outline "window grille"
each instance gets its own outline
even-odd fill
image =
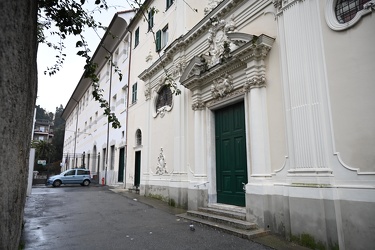
[[[358,11],[362,10],[364,4],[370,1],[371,0],[337,0],[335,8],[335,11],[338,22],[342,24],[348,22],[354,18]]]
[[[136,134],[136,145],[138,146],[142,145],[142,133],[140,129],[137,129]]]

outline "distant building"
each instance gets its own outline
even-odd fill
[[[35,121],[33,135],[33,140],[40,141],[45,141],[51,143],[54,135],[53,131],[54,123],[48,120],[44,119],[36,119]]]
[[[65,108],[62,114],[62,118],[66,121],[65,126],[64,146],[62,164],[62,170],[79,167],[89,168],[94,178],[101,181],[104,177],[106,185],[112,185],[124,182],[124,170],[126,146],[126,125],[127,113],[129,62],[131,34],[128,32],[127,27],[130,20],[134,15],[134,11],[126,11],[122,12],[118,12],[113,18],[106,32],[92,58],[93,62],[97,64],[97,75],[99,79],[99,88],[104,91],[100,93],[108,102],[112,111],[121,123],[121,128],[115,130],[108,121],[108,117],[104,114],[104,110],[94,98],[92,94],[93,88],[91,79],[82,77]],[[122,77],[122,81],[120,81],[117,69],[121,71]]]

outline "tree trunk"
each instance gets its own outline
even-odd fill
[[[37,92],[37,67],[36,63],[37,51],[37,0],[13,0],[11,1],[0,1],[0,100],[0,150],[1,154],[0,169],[0,249],[18,249],[22,230],[23,214],[26,197],[28,166],[28,161],[32,131],[33,117]]]

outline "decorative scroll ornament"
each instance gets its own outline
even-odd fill
[[[224,76],[217,79],[213,80],[213,84],[211,86],[211,93],[214,99],[215,98],[224,97],[233,90],[233,87],[232,76],[227,73]]]
[[[209,0],[208,5],[208,6],[204,8],[204,14],[206,15],[219,5],[223,0]]]
[[[149,83],[147,87],[146,85],[146,88],[144,92],[144,93],[146,100],[149,100],[151,97],[151,89]]]
[[[186,67],[186,62],[182,61],[184,62],[181,62],[175,63],[175,67],[173,72],[173,76],[176,77],[180,76],[185,69]]]
[[[164,117],[167,111],[170,111],[170,107],[168,106],[164,106],[160,108],[156,111],[157,115],[158,115],[162,118]]]
[[[199,110],[203,110],[205,107],[205,103],[202,102],[202,101],[198,101],[192,104],[192,108],[194,111]]]
[[[255,76],[250,79],[248,79],[246,83],[244,85],[244,91],[247,92],[251,90],[253,88],[259,88],[266,87],[266,80],[265,76],[261,75],[263,76]]]
[[[274,7],[278,10],[280,10],[282,6],[282,0],[273,0]]]
[[[160,153],[158,157],[157,167],[156,168],[156,174],[159,175],[168,174],[168,171],[166,169],[166,165],[165,158],[163,154],[163,148],[161,147]]]
[[[149,51],[149,53],[146,57],[146,59],[145,57],[146,62],[151,62],[153,58],[152,55],[151,51]]]

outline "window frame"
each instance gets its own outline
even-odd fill
[[[154,16],[155,12],[153,8],[151,8],[148,12],[148,31],[152,30],[152,29],[154,26]]]
[[[173,5],[174,1],[175,0],[166,0],[166,9],[167,11],[170,7],[171,6]]]
[[[344,23],[340,23],[337,19],[336,14],[336,8],[337,0],[326,0],[325,11],[325,17],[327,25],[333,30],[338,31],[340,31],[348,29],[355,25],[356,23],[360,21],[361,18],[368,14],[372,12],[372,8],[365,8],[365,7],[361,10],[357,12],[353,19],[352,19],[348,22]],[[366,2],[368,3],[372,2],[370,1],[371,2]]]
[[[132,104],[135,104],[137,101],[137,82],[133,84],[132,87]]]
[[[162,50],[167,45],[168,41],[168,24],[162,29],[157,31],[155,37],[156,38],[155,40],[156,52],[158,52]]]
[[[156,118],[159,114],[162,119],[166,113],[171,111],[173,107],[174,100],[172,91],[171,91],[169,86],[167,84],[163,84],[162,86],[161,84],[156,92],[157,94],[154,96],[153,101],[153,117]],[[161,93],[165,88],[168,88],[170,92],[170,101],[168,104],[158,107],[158,104]]]
[[[136,48],[139,44],[139,27],[137,27],[137,29],[135,31],[134,37],[135,35],[134,40],[134,48]]]

